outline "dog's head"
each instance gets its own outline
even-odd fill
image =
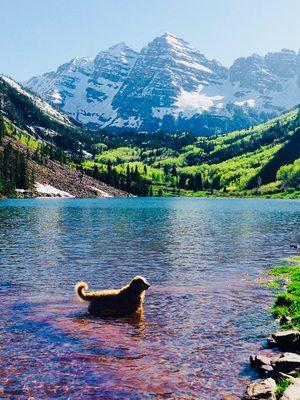
[[[146,279],[141,276],[135,276],[130,283],[129,286],[131,289],[138,293],[141,293],[149,288],[150,286]]]

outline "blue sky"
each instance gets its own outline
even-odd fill
[[[0,28],[0,72],[7,74],[20,81],[53,69],[76,56],[95,56],[99,51],[123,40],[134,49],[139,50],[155,37],[167,31],[186,40],[203,52],[207,57],[217,59],[228,67],[235,58],[255,53],[264,54],[269,51],[279,50],[283,47],[298,50],[300,46],[300,26],[299,22],[300,0],[105,0],[0,0],[1,23]]]

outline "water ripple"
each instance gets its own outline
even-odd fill
[[[253,373],[248,366],[248,355],[258,350],[263,337],[273,329],[273,322],[268,313],[268,308],[272,302],[273,293],[260,284],[268,267],[278,259],[290,254],[289,243],[299,241],[299,201],[211,199],[130,199],[70,200],[35,199],[0,201],[0,297],[3,311],[0,318],[0,390],[8,398],[26,399],[31,396],[37,399],[186,399],[220,399],[227,394],[238,400]],[[86,312],[86,304],[78,302],[73,293],[74,284],[79,280],[87,280],[92,287],[117,287],[129,281],[135,273],[145,275],[152,285],[147,294],[143,316],[103,320],[90,317]]]

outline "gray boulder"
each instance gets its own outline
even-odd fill
[[[281,331],[277,332],[272,335],[273,340],[276,342],[277,346],[283,349],[290,350],[296,350],[300,351],[300,332],[297,330],[287,330],[285,331]]]
[[[253,382],[248,385],[244,398],[244,400],[260,400],[264,399],[271,400],[276,400],[276,383],[274,379],[270,378],[263,380],[258,380]]]
[[[292,383],[290,385],[284,392],[280,400],[300,400],[300,378],[294,378],[293,380],[292,378]]]
[[[290,373],[288,374],[293,375],[297,373],[300,369],[300,355],[295,353],[285,352],[287,353],[282,354],[278,359],[277,357],[273,363],[271,364],[274,369],[275,373],[278,374],[281,372],[286,373]]]
[[[259,354],[258,355],[252,356],[250,356],[250,362],[251,366],[256,367],[260,367],[264,365],[271,365],[272,358]]]

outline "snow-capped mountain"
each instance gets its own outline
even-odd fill
[[[91,127],[110,129],[127,129],[155,131],[160,130],[176,131],[187,130],[203,134],[219,133],[248,126],[274,116],[300,103],[300,55],[291,50],[284,49],[276,53],[269,53],[264,57],[254,54],[249,57],[238,58],[228,70],[216,60],[209,60],[199,51],[183,40],[167,33],[156,38],[138,53],[121,43],[101,52],[94,58],[76,58],[52,72],[30,79],[25,85],[48,101],[53,103],[74,118]]]
[[[34,77],[24,85],[52,104],[53,103],[74,118],[85,124],[100,126],[104,124],[114,115],[114,111],[111,106],[112,101],[126,78],[136,59],[138,54],[132,50],[124,43],[120,43],[110,48],[106,51],[102,51],[93,59],[86,57],[81,58],[77,57],[65,64],[59,67],[56,72],[47,73],[40,77]]]

